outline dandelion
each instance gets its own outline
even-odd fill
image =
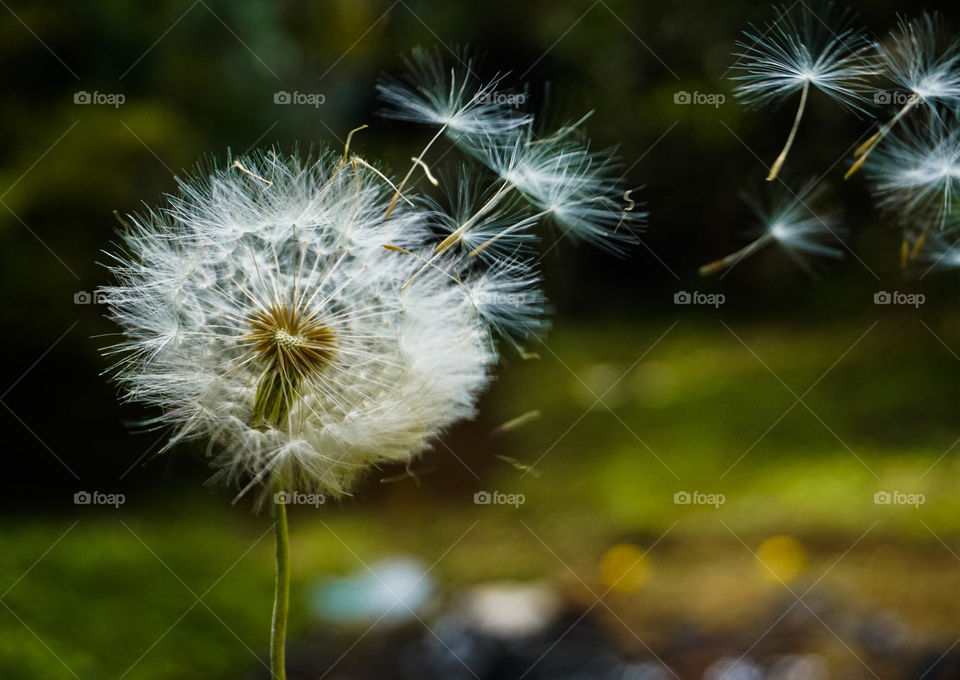
[[[883,125],[853,153],[857,159],[845,175],[848,179],[863,165],[871,153],[891,130],[913,109],[922,105],[933,115],[938,115],[940,105],[953,110],[960,102],[960,42],[944,26],[939,14],[925,13],[911,21],[901,19],[897,30],[891,32],[889,41],[877,46],[882,73],[907,94],[905,103],[892,119]]]
[[[931,115],[920,123],[901,126],[876,153],[866,167],[872,182],[874,194],[883,208],[897,213],[904,221],[914,225],[923,224],[923,234],[933,225],[942,230],[954,215],[955,205],[960,195],[960,133],[952,119],[942,119]]]
[[[472,415],[497,356],[487,318],[510,316],[497,308],[516,301],[485,299],[482,314],[468,280],[461,283],[440,267],[430,267],[407,286],[420,261],[403,253],[421,250],[429,232],[429,211],[400,206],[386,222],[381,216],[392,195],[376,173],[328,152],[310,160],[271,153],[245,158],[206,177],[182,180],[180,193],[164,209],[130,219],[126,253],[117,254],[113,270],[120,283],[105,290],[113,317],[127,338],[108,351],[122,355],[114,367],[130,398],[162,409],[155,421],[176,427],[171,443],[205,434],[219,453],[214,460],[226,480],[244,480],[244,491],[260,483],[267,494],[304,490],[343,495],[359,475],[377,463],[407,462],[450,424]],[[479,287],[510,288],[505,279],[515,272],[503,270]],[[525,315],[535,319],[540,293],[524,301]],[[285,522],[283,503],[274,501],[279,521]],[[519,285],[528,290],[536,281],[526,274]]]
[[[347,492],[354,477],[374,463],[406,461],[447,425],[469,415],[494,359],[488,332],[475,312],[466,289],[439,269],[429,268],[413,285],[400,290],[418,266],[416,260],[382,247],[388,243],[411,250],[421,248],[428,226],[425,215],[406,208],[384,223],[380,217],[390,195],[374,172],[341,162],[331,153],[307,160],[270,153],[247,158],[206,178],[185,179],[165,210],[130,219],[127,254],[118,256],[114,270],[121,283],[106,290],[114,318],[129,338],[109,351],[124,355],[116,368],[131,397],[164,409],[159,419],[178,428],[172,442],[212,432],[224,451],[217,461],[231,480],[246,479],[246,489],[262,482],[268,490],[312,489],[336,496]]]
[[[258,488],[260,504],[273,493],[277,555],[277,574],[270,659],[274,678],[285,680],[284,647],[289,586],[289,554],[285,503],[295,492],[345,496],[364,473],[381,464],[409,462],[455,422],[471,417],[500,357],[500,337],[517,348],[546,332],[548,309],[532,254],[536,225],[552,216],[563,222],[577,211],[592,222],[592,239],[607,237],[598,230],[622,219],[623,208],[601,199],[581,208],[576,203],[609,194],[601,158],[587,151],[554,158],[555,183],[563,187],[547,210],[544,191],[526,193],[486,169],[488,186],[483,186],[479,168],[460,171],[449,211],[434,197],[404,188],[416,168],[421,168],[432,186],[440,184],[423,157],[444,130],[460,145],[482,139],[513,144],[527,137],[528,119],[477,100],[500,81],[480,85],[455,69],[446,71],[418,51],[414,61],[418,86],[381,85],[381,91],[407,119],[440,124],[440,130],[419,154],[400,183],[349,150],[351,131],[343,154],[327,151],[305,156],[271,151],[206,165],[178,182],[179,191],[160,208],[130,217],[109,266],[117,283],[102,290],[123,338],[105,352],[116,359],[111,369],[128,396],[159,411],[146,425],[171,427],[174,432],[165,450],[186,439],[206,438],[218,479],[240,487],[239,496]]]
[[[808,264],[802,259],[802,254],[840,258],[844,252],[833,243],[841,243],[845,231],[840,225],[838,214],[834,209],[821,207],[823,195],[822,187],[815,187],[814,181],[808,181],[796,195],[788,191],[777,191],[770,205],[750,196],[744,197],[759,222],[759,235],[745,247],[725,257],[700,267],[699,272],[700,276],[707,276],[732,267],[753,254],[774,243],[779,245],[789,256],[806,269]]]
[[[875,73],[875,65],[870,55],[871,45],[864,35],[852,26],[854,15],[848,10],[839,10],[829,3],[820,17],[804,7],[800,21],[796,20],[781,6],[778,20],[764,26],[762,30],[752,27],[745,31],[737,45],[742,51],[736,54],[738,61],[732,68],[741,74],[731,78],[738,82],[734,92],[746,106],[763,106],[779,103],[800,91],[800,100],[795,119],[782,151],[771,166],[767,180],[772,181],[777,177],[793,144],[804,112],[811,87],[816,88],[846,108],[863,110],[868,77]]]

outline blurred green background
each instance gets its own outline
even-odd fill
[[[954,646],[960,635],[960,461],[960,322],[956,276],[903,277],[898,266],[899,233],[873,209],[862,179],[841,181],[850,151],[872,125],[813,95],[786,173],[788,182],[822,176],[832,201],[845,208],[852,255],[822,267],[814,280],[775,249],[755,256],[721,279],[697,280],[696,267],[744,245],[751,217],[739,194],[758,186],[790,127],[794,107],[746,113],[733,101],[727,74],[735,39],[747,22],[770,20],[774,9],[764,2],[437,2],[350,0],[332,2],[166,1],[146,5],[100,0],[81,3],[0,3],[0,54],[4,84],[0,154],[0,256],[2,264],[4,470],[0,500],[0,678],[264,678],[272,589],[270,517],[208,485],[203,452],[186,447],[157,458],[162,432],[132,433],[142,409],[119,405],[98,349],[109,342],[103,307],[76,296],[107,282],[103,266],[120,214],[157,204],[198,158],[271,146],[341,146],[348,130],[365,123],[352,148],[398,173],[429,137],[426,130],[379,119],[373,85],[380,73],[402,74],[402,56],[416,46],[469,46],[484,56],[481,73],[511,72],[554,126],[596,110],[587,127],[594,146],[618,146],[629,179],[652,213],[642,244],[621,261],[562,243],[543,262],[556,315],[554,331],[530,362],[508,355],[476,421],[461,425],[411,468],[378,470],[347,502],[293,512],[292,677],[402,677],[394,652],[422,636],[449,648],[436,623],[457,607],[465,588],[506,580],[546,584],[567,610],[593,623],[610,650],[637,666],[622,678],[879,678],[960,677]],[[402,554],[420,561],[434,590],[422,612],[401,622],[334,623],[317,603],[324,584]],[[472,671],[464,677],[569,677],[546,669],[565,628],[542,634],[543,651],[518,670]],[[916,5],[883,1],[852,3],[868,29],[881,36]],[[74,505],[78,491],[125,494],[119,510]],[[920,308],[873,305],[876,291],[922,292]],[[724,294],[721,308],[674,305],[678,290]],[[521,507],[474,504],[480,490],[524,494]],[[680,91],[726,94],[718,107],[675,104]],[[274,104],[279,91],[323,94],[319,107]],[[778,676],[775,660],[801,654],[817,662]],[[723,495],[720,506],[676,503],[685,493]],[[874,502],[895,491],[924,497],[918,506]],[[84,103],[81,93],[124,96],[122,105]],[[724,675],[718,662],[742,657],[740,666]],[[520,416],[528,422],[503,433],[497,427]]]

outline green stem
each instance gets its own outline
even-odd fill
[[[289,599],[290,570],[288,529],[285,503],[280,502],[274,502],[275,519],[276,565],[275,596],[272,624],[271,651],[271,668],[273,680],[286,680],[285,663],[285,645]]]

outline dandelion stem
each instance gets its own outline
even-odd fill
[[[880,127],[877,132],[873,135],[854,151],[854,155],[859,157],[856,161],[846,173],[843,179],[847,179],[859,170],[871,153],[879,143],[905,114],[910,111],[919,100],[917,97],[911,97],[901,110],[888,122]]]
[[[805,79],[802,91],[800,103],[795,118],[794,122],[785,144],[780,154],[774,162],[766,179],[768,181],[773,181],[778,175],[794,142],[800,122],[804,112],[809,91],[810,81]]]
[[[446,130],[448,125],[444,124],[431,139],[426,145],[418,156],[414,159],[410,168],[399,185],[384,214],[384,219],[388,218],[395,208],[398,201],[402,195],[402,191],[415,170],[419,165],[423,165],[423,158],[432,146]]]
[[[285,645],[289,599],[290,570],[289,553],[289,541],[286,511],[286,505],[282,502],[274,501],[275,519],[276,565],[275,595],[272,624],[272,631],[270,652],[271,660],[271,671],[273,680],[286,680],[285,663]]]
[[[703,277],[712,275],[733,266],[764,246],[771,237],[766,233],[744,247],[722,258],[702,266],[698,270],[698,274]]]

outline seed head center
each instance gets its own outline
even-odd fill
[[[305,343],[305,338],[299,334],[295,335],[290,333],[287,329],[279,328],[274,332],[274,341],[279,345],[288,350],[293,350],[301,346]]]
[[[253,315],[249,320],[251,331],[245,339],[253,345],[254,351],[263,361],[268,369],[272,369],[280,373],[282,378],[296,385],[305,377],[320,370],[331,362],[335,351],[335,335],[332,329],[323,323],[321,319],[290,306],[274,305]]]
[[[242,338],[245,346],[251,346],[263,369],[258,386],[250,422],[252,426],[264,430],[280,427],[285,423],[295,402],[301,395],[305,380],[315,375],[332,362],[335,352],[335,333],[316,315],[307,313],[293,306],[273,305],[253,314],[248,320],[251,331]]]

